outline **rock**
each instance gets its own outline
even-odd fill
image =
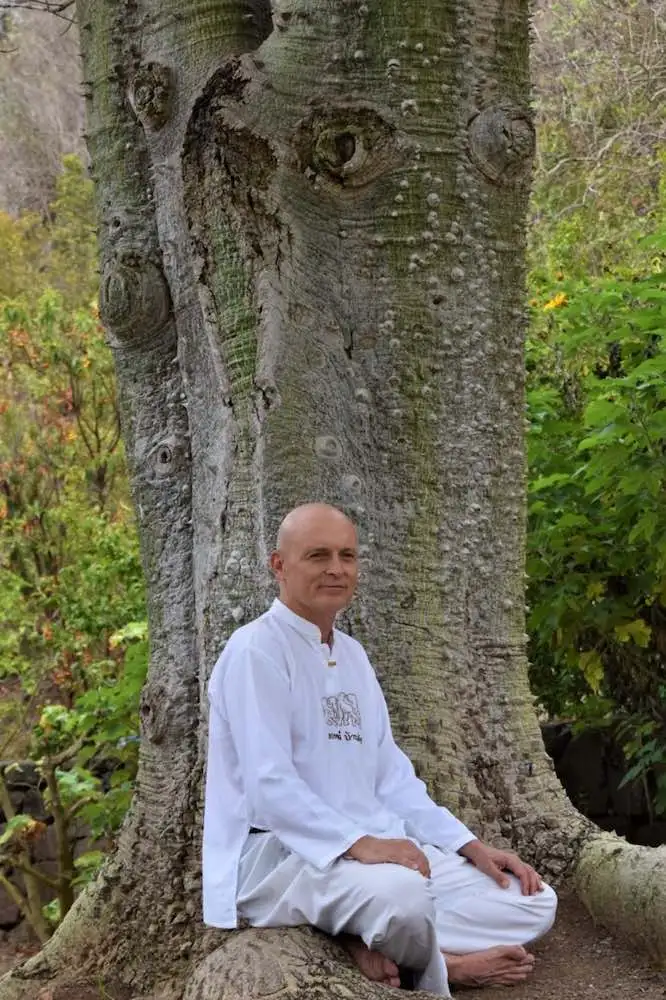
[[[637,827],[632,838],[635,843],[647,846],[656,847],[662,845],[666,845],[666,821],[662,820],[642,825]]]
[[[542,733],[547,751],[554,761],[556,772],[573,803],[586,815],[607,829],[613,829],[622,834],[629,832],[634,820],[647,818],[648,810],[643,787],[639,782],[621,785],[628,766],[621,748],[605,730],[589,730],[574,736],[569,723],[552,722],[542,725]]]
[[[13,930],[22,919],[20,909],[10,898],[4,891],[0,891],[0,930],[6,931]]]
[[[35,818],[42,820],[46,819],[48,814],[44,806],[41,794],[37,788],[33,787],[24,792],[22,802],[20,807],[22,812],[28,813]]]
[[[20,762],[10,761],[0,761],[0,771],[4,773],[5,778],[9,786],[14,789],[28,789],[38,787],[40,783],[40,778],[35,764],[31,761],[24,761]]]
[[[555,763],[556,772],[573,803],[588,816],[593,817],[605,815],[608,811],[609,803],[605,758],[605,742],[603,734],[599,732],[587,731],[571,738],[559,759]]]
[[[571,725],[566,722],[559,722],[554,721],[542,724],[541,729],[543,739],[546,751],[557,765],[572,737]]]

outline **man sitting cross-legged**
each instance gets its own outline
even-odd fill
[[[393,739],[385,701],[369,661],[360,643],[334,628],[335,615],[349,604],[358,580],[356,530],[343,513],[320,503],[295,508],[283,521],[271,562],[281,595],[264,615],[233,633],[213,671],[209,686],[210,711],[203,849],[204,921],[216,927],[236,927],[238,915],[261,927],[310,924],[340,938],[366,977],[398,987],[399,968],[412,969],[418,987],[449,997],[449,983],[511,985],[523,981],[533,969],[534,958],[524,947],[550,929],[557,909],[555,893],[514,853],[488,847],[446,809],[436,805]]]

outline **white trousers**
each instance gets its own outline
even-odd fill
[[[558,898],[549,886],[534,896],[522,896],[518,880],[511,876],[511,887],[503,889],[459,855],[422,844],[432,870],[428,880],[419,873],[395,864],[368,865],[342,858],[325,871],[318,870],[287,850],[273,834],[250,834],[241,857],[237,897],[238,913],[256,927],[312,925],[332,935],[346,933],[360,937],[369,948],[385,954],[399,965],[416,971],[418,988],[450,997],[446,967],[442,953],[463,954],[499,945],[527,944],[548,932],[554,920]]]

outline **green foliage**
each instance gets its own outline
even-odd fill
[[[56,183],[56,194],[46,219],[33,212],[25,212],[17,219],[0,211],[0,254],[3,264],[0,274],[0,301],[13,300],[32,301],[51,288],[60,293],[66,306],[71,309],[87,306],[96,299],[98,283],[96,241],[92,182],[85,174],[84,168],[77,156],[64,156],[62,171]]]
[[[44,250],[44,233],[40,218],[35,214],[25,214],[17,221],[9,215],[0,211],[0,247],[2,251],[2,268],[0,268],[0,300],[19,296],[33,286],[33,282],[40,272],[42,257]]]
[[[92,838],[114,839],[130,803],[138,764],[139,731],[138,704],[148,665],[148,648],[146,622],[133,622],[110,639],[114,647],[122,644],[126,647],[121,670],[109,674],[76,698],[71,710],[59,705],[47,705],[33,731],[32,757],[40,759],[46,755],[55,756],[65,753],[73,746],[78,747],[67,770],[57,770],[59,793],[63,806],[78,814],[90,829]],[[102,770],[105,776],[105,783],[96,775]]]
[[[45,835],[45,825],[21,816],[12,817],[0,853],[0,877],[14,863],[25,879],[25,906],[34,909],[30,885],[44,883],[57,890],[57,898],[29,918],[41,940],[67,911],[79,886],[95,875],[104,855],[95,848],[73,862],[67,842],[73,822],[85,822],[93,841],[112,844],[130,802],[138,765],[138,702],[148,663],[144,586],[135,527],[129,499],[112,360],[100,325],[95,302],[97,283],[91,189],[79,161],[68,157],[46,222],[33,216],[12,220],[0,215],[0,254],[13,262],[0,280],[0,566],[0,680],[10,697],[3,709],[3,740],[0,755],[30,753],[46,783],[45,805],[54,818],[60,861],[55,883],[30,865],[29,841]],[[5,811],[12,816],[4,779],[0,781]]]
[[[111,359],[93,307],[69,312],[59,294],[48,290],[32,305],[0,304],[0,352],[4,361],[3,395],[0,399],[0,613],[7,626],[0,636],[0,676],[20,677],[25,694],[34,695],[46,681],[63,691],[66,701],[116,670],[118,653],[110,644],[110,636],[123,624],[143,617],[144,590],[135,532],[128,498]]]
[[[74,884],[78,886],[82,886],[93,880],[102,865],[105,858],[104,852],[97,850],[82,853],[75,861],[75,866],[77,874],[74,880]]]
[[[641,780],[647,793],[647,799],[652,805],[652,813],[662,816],[666,814],[666,744],[662,727],[655,720],[642,717],[627,716],[618,725],[618,737],[622,744],[627,759],[631,763],[619,787]],[[666,690],[662,689],[662,701],[666,707]]]
[[[42,907],[42,913],[53,930],[61,922],[62,917],[60,901],[58,898],[54,898]]]
[[[0,774],[0,799],[8,819],[0,840],[0,880],[12,871],[21,871],[27,888],[22,895],[22,905],[40,939],[44,939],[71,907],[76,891],[94,877],[104,861],[105,852],[95,847],[74,859],[71,852],[71,828],[75,821],[84,823],[92,840],[108,845],[112,843],[129,806],[138,764],[138,698],[146,674],[148,657],[145,623],[133,622],[112,638],[115,644],[130,643],[120,676],[106,680],[100,688],[92,688],[77,698],[72,708],[56,703],[45,705],[32,732],[32,756],[46,787],[43,797],[45,807],[53,818],[57,844],[57,869],[55,880],[34,867],[30,860],[30,845],[47,834],[46,824],[26,814],[13,814],[9,789],[4,776]],[[29,880],[57,891],[57,897],[35,912],[35,894],[27,890]]]
[[[666,636],[666,391],[666,273],[658,270],[630,280],[613,277],[559,282],[558,293],[536,308],[528,353],[530,430],[529,545],[528,564],[533,686],[548,712],[584,721],[590,725],[621,721],[621,705],[632,705],[633,736],[624,724],[622,736],[630,762],[641,765],[634,776],[666,757],[664,692]],[[656,744],[649,752],[635,737],[649,730]],[[659,265],[663,245],[650,241]],[[658,796],[654,808],[664,810],[666,802]]]
[[[572,720],[577,728],[609,726],[626,752],[628,780],[641,780],[657,814],[666,810],[662,789],[666,739],[666,629],[664,469],[666,412],[664,327],[666,295],[666,127],[656,94],[663,83],[663,6],[639,0],[626,4],[613,0],[601,6],[591,0],[561,0],[537,5],[532,56],[537,95],[538,148],[529,239],[532,322],[527,352],[530,468],[528,555],[532,686],[547,713]]]
[[[85,174],[83,165],[77,156],[70,155],[63,157],[63,171],[57,180],[56,197],[50,206],[51,221],[48,227],[49,237],[48,272],[52,280],[52,286],[61,293],[66,304],[73,307],[92,302],[96,299],[98,283],[97,266],[97,245],[93,205],[93,183]]]
[[[26,814],[17,814],[7,822],[3,831],[0,835],[0,847],[5,848],[9,845],[21,840],[36,824],[34,818]]]

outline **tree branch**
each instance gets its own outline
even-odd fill
[[[30,864],[12,858],[7,860],[6,864],[19,871],[23,874],[28,875],[46,885],[57,892],[60,886],[59,880],[53,878],[41,872]]]
[[[45,757],[44,762],[46,768],[50,768],[54,771],[73,758],[82,748],[88,736],[84,735],[78,738],[75,742],[57,755]]]
[[[74,6],[75,0],[64,0],[64,2],[53,2],[53,0],[17,0],[0,0],[0,9],[8,10],[17,9],[33,10],[40,11],[51,14],[64,20],[69,24],[75,23],[75,18],[64,15],[68,9]]]
[[[64,807],[61,798],[54,766],[50,763],[44,770],[50,796],[55,828],[58,859],[58,871],[59,877],[57,891],[60,907],[60,914],[62,919],[72,906],[74,899],[72,881],[74,873],[74,861],[69,836],[69,829]]]
[[[97,797],[94,795],[84,797],[65,810],[65,816],[68,823],[82,808],[97,801]]]

